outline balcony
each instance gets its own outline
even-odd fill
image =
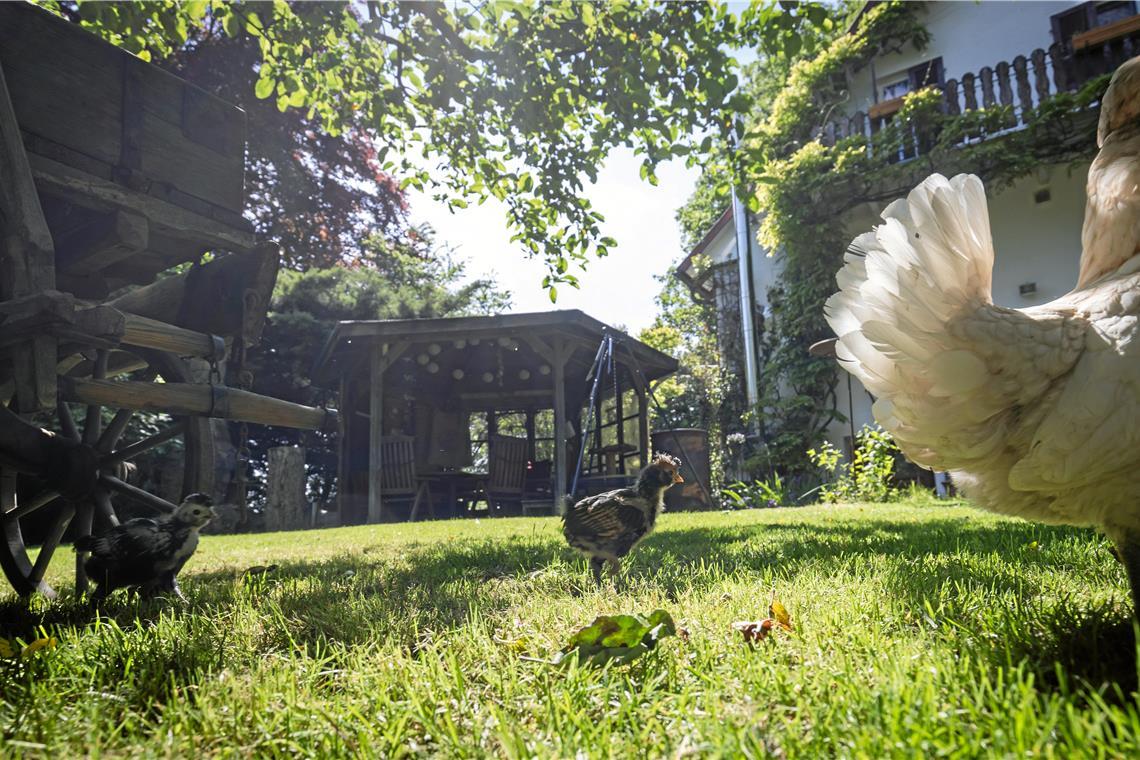
[[[956,144],[968,145],[1023,129],[1031,123],[1039,106],[1059,93],[1075,92],[1092,79],[1113,71],[1124,62],[1140,53],[1140,14],[1073,37],[1071,41],[1015,57],[1012,62],[1001,62],[947,81],[942,86],[942,112],[951,116],[1001,107],[1009,112],[1000,122],[964,135]],[[902,97],[876,104],[866,113],[860,111],[849,117],[842,116],[823,125],[815,134],[824,145],[832,145],[845,138],[861,135],[865,138],[869,155],[888,150],[888,162],[899,163],[915,159],[925,152],[931,137],[914,124],[892,124],[902,103]]]

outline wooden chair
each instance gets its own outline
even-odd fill
[[[412,502],[409,519],[413,521],[417,518],[421,504],[426,502],[427,508],[431,517],[435,517],[428,479],[419,478],[416,473],[413,436],[394,435],[381,437],[381,460],[380,483],[382,503],[391,500]]]
[[[508,436],[494,435],[489,440],[489,463],[486,495],[489,509],[501,509],[506,505],[516,506],[520,511],[525,491],[528,461],[528,443],[526,439]]]
[[[552,462],[548,460],[531,462],[526,478],[525,493],[521,503],[523,516],[533,513],[552,514],[554,510],[552,472]]]

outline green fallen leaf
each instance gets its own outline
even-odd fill
[[[600,615],[589,625],[576,632],[571,638],[567,646],[554,658],[555,665],[574,657],[582,664],[598,666],[611,662],[622,664],[633,661],[654,648],[660,639],[677,634],[675,622],[666,610],[654,610],[646,619],[636,615]]]

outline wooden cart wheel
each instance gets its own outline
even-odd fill
[[[183,456],[182,495],[197,491],[211,493],[214,479],[214,449],[210,420],[204,417],[178,417],[165,419],[159,432],[129,443],[121,440],[134,412],[118,408],[105,426],[103,409],[98,405],[86,406],[81,419],[77,419],[67,404],[58,402],[53,427],[59,434],[79,443],[94,455],[90,458],[97,473],[91,493],[78,499],[63,498],[49,483],[0,465],[0,527],[4,533],[0,546],[0,565],[14,589],[23,597],[36,591],[52,599],[56,593],[44,579],[47,568],[57,554],[62,558],[70,554],[57,551],[70,525],[75,537],[119,523],[115,500],[124,500],[155,512],[169,511],[175,506],[125,481],[120,475],[122,464],[168,441],[181,440]],[[189,368],[181,358],[164,352],[132,349],[128,351],[99,350],[94,361],[78,355],[61,363],[59,370],[73,377],[109,378],[139,370],[146,378],[168,382],[191,382]],[[34,559],[27,546],[21,523],[36,513],[36,520],[50,514],[50,524]],[[88,582],[83,567],[84,555],[75,555],[76,594],[86,592]]]

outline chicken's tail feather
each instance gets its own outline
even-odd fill
[[[950,179],[934,174],[903,199],[896,200],[883,211],[884,224],[854,239],[837,278],[840,290],[826,302],[825,316],[838,337],[837,358],[876,397],[875,416],[915,461],[932,465],[938,436],[972,417],[979,421],[995,411],[972,397],[991,379],[984,359],[951,335],[947,325],[963,314],[986,310],[991,304],[992,245],[985,194],[981,181],[973,175],[959,175]]]

